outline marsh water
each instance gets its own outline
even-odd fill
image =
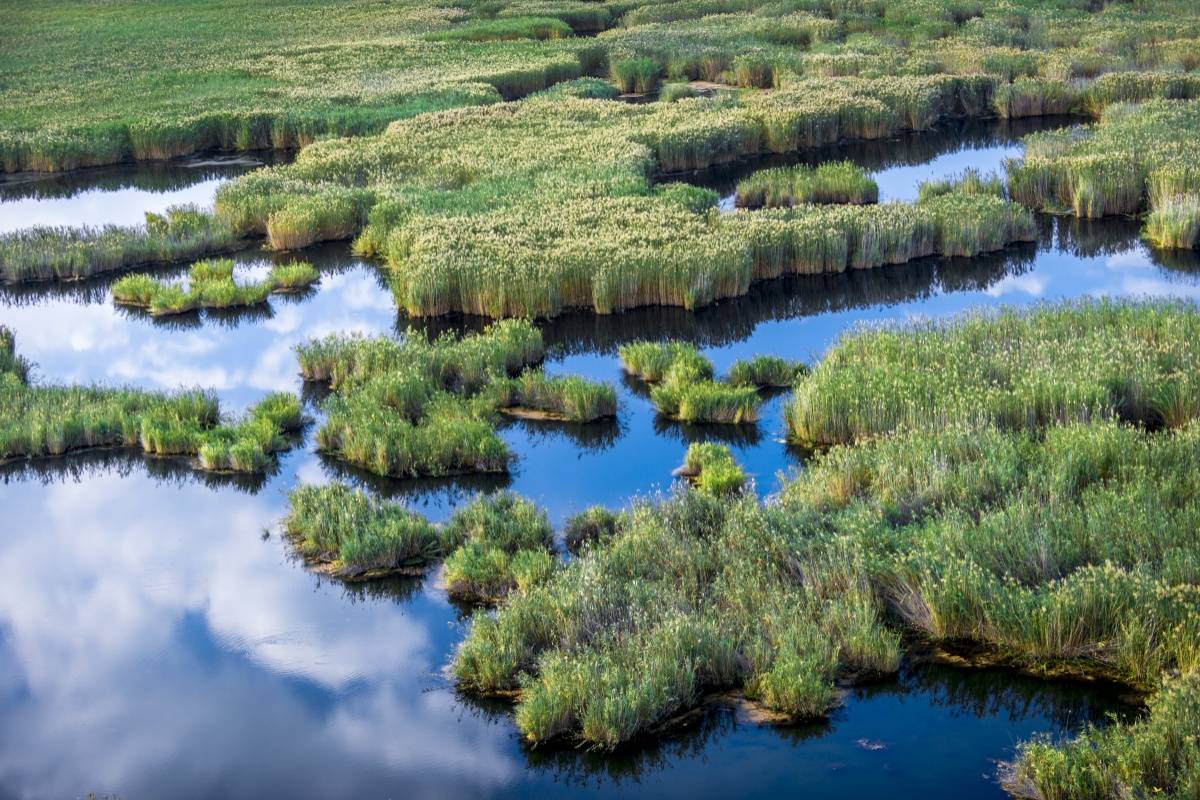
[[[551,353],[545,369],[612,381],[620,394],[617,421],[589,426],[513,421],[501,431],[517,458],[511,476],[437,481],[390,481],[354,473],[314,452],[311,429],[272,474],[254,479],[204,475],[181,463],[113,451],[0,467],[0,570],[0,797],[76,797],[91,792],[128,797],[698,796],[929,797],[997,798],[996,764],[1033,735],[1066,736],[1111,714],[1136,713],[1113,687],[1034,680],[1011,673],[907,664],[897,680],[852,690],[827,722],[782,728],[756,725],[731,708],[715,706],[684,730],[610,754],[522,746],[506,706],[458,696],[443,671],[464,631],[464,616],[430,577],[350,586],[313,576],[291,558],[277,531],[288,490],[300,482],[351,480],[440,519],[477,490],[508,486],[546,506],[555,524],[595,502],[618,508],[631,497],[666,490],[690,440],[727,441],[764,496],[805,458],[781,442],[784,395],[772,396],[754,427],[689,427],[657,419],[642,387],[622,379],[615,348],[635,338],[681,337],[697,343],[722,372],[736,358],[762,353],[816,360],[837,337],[859,325],[952,315],[966,309],[1089,296],[1200,297],[1200,265],[1193,254],[1156,254],[1140,243],[1136,220],[1090,223],[1042,218],[1039,241],[976,259],[930,259],[889,268],[760,283],[748,296],[697,311],[645,309],[614,316],[571,314],[542,324]],[[194,314],[165,322],[112,305],[108,279],[59,287],[0,288],[0,322],[15,330],[19,352],[37,363],[37,379],[167,388],[196,385],[214,388],[230,412],[243,408],[271,389],[302,390],[315,416],[319,392],[299,384],[292,346],[330,332],[388,333],[407,329],[376,266],[355,259],[343,242],[299,254],[321,268],[322,280],[312,291],[241,314]],[[1067,120],[958,126],[937,133],[831,149],[816,158],[851,158],[876,173],[883,199],[912,197],[918,181],[1018,155],[1020,134]],[[227,177],[198,172],[193,183],[153,184],[142,166],[76,178],[72,189],[14,198],[0,192],[0,225],[19,207],[24,220],[48,220],[74,200],[72,225],[136,219],[163,199]],[[739,175],[777,162],[766,160],[681,178],[729,192]],[[480,327],[482,320],[456,318],[415,323],[425,334]],[[237,255],[240,274],[255,275],[277,256],[251,249]]]

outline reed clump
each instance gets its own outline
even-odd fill
[[[1096,419],[1122,419],[1152,428],[1185,426],[1200,410],[1196,336],[1200,331],[1200,316],[1190,305],[1166,302],[1118,302],[1102,301],[1039,306],[1032,309],[968,314],[946,322],[910,324],[856,332],[843,338],[799,387],[785,414],[791,439],[808,447],[853,442],[898,429],[936,429],[957,423],[988,424],[1011,430],[1031,430],[1051,424]]]
[[[123,305],[145,308],[154,316],[179,314],[201,309],[228,309],[264,304],[271,293],[288,293],[302,291],[312,286],[320,278],[317,269],[307,262],[273,265],[266,280],[252,283],[238,283],[233,279],[234,263],[233,259],[217,259],[196,262],[189,268],[187,285],[160,281],[144,274],[127,275],[114,282],[112,289],[114,302]]]
[[[654,61],[647,58],[637,58],[614,61],[611,65],[611,75],[619,90],[623,93],[633,93],[642,94],[654,91],[657,87],[660,74],[660,66]]]
[[[789,360],[773,356],[758,355],[748,359],[738,360],[731,365],[727,381],[734,386],[747,386],[760,389],[769,388],[790,388],[809,373],[809,367],[802,362]]]
[[[446,525],[445,534],[450,540],[462,543],[445,559],[445,580],[448,592],[452,598],[471,603],[495,603],[514,589],[524,593],[545,582],[557,566],[553,541],[553,530],[544,511],[527,499],[510,492],[499,492],[489,495],[482,495],[456,512]]]
[[[289,492],[289,512],[283,523],[286,534],[305,560],[338,577],[349,578],[379,577],[388,574],[420,572],[442,557],[453,544],[446,532],[433,525],[421,516],[398,504],[375,501],[360,491],[336,483],[323,486],[303,486]]]
[[[0,460],[57,456],[86,449],[115,447],[138,448],[150,455],[195,457],[198,468],[216,471],[260,472],[272,466],[274,454],[291,446],[287,435],[300,429],[303,422],[299,399],[286,393],[270,394],[239,418],[222,417],[215,395],[199,390],[184,390],[168,393],[98,387],[44,385],[28,382],[28,365],[13,352],[11,332],[0,331]]]
[[[692,443],[688,448],[680,474],[687,478],[699,491],[718,496],[736,493],[742,490],[746,481],[745,474],[736,462],[728,446],[714,443]]]
[[[500,410],[518,415],[532,412],[537,416],[573,422],[589,422],[617,415],[617,399],[615,389],[610,384],[593,382],[572,375],[549,377],[539,370],[527,370],[518,377],[495,381],[491,384],[491,391],[495,392],[495,403]]]
[[[976,168],[966,168],[962,173],[942,179],[922,182],[918,188],[918,202],[926,201],[945,195],[954,193],[970,195],[988,195],[1003,199],[1006,195],[1006,187],[1003,179],[995,173],[982,174]]]
[[[754,387],[738,386],[714,381],[712,364],[691,345],[681,342],[657,342],[639,341],[623,345],[618,352],[625,372],[655,384],[651,389],[651,399],[660,414],[689,423],[718,423],[736,424],[755,422],[761,400]]]
[[[800,165],[760,170],[737,184],[735,200],[737,206],[745,208],[788,207],[803,204],[830,204],[837,203],[860,204],[875,203],[878,198],[878,185],[864,170],[851,162],[845,161],[822,164],[814,167]]]
[[[597,505],[571,516],[565,523],[563,536],[566,549],[569,553],[578,554],[586,547],[592,546],[614,535],[620,522],[620,515],[602,506]]]
[[[175,206],[162,215],[147,214],[147,224],[141,227],[109,226],[100,227],[34,227],[0,235],[0,278],[11,283],[59,280],[72,281],[136,266],[172,263],[231,249],[241,240],[235,231],[222,220],[191,206]]]

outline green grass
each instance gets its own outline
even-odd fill
[[[739,182],[736,189],[736,205],[747,208],[786,207],[809,203],[827,204],[836,203],[867,204],[878,200],[878,188],[874,180],[859,167],[848,161],[821,164],[816,167],[800,165],[762,170]]]
[[[790,388],[810,372],[806,364],[777,357],[759,355],[751,358],[734,362],[731,366],[727,380],[732,386],[747,386],[757,388]]]
[[[620,518],[619,515],[602,506],[597,505],[571,516],[566,522],[564,528],[564,543],[569,553],[578,554],[586,547],[593,546],[610,537],[616,533]]]
[[[982,174],[977,170],[969,167],[959,174],[943,179],[922,182],[918,188],[919,202],[954,193],[972,195],[988,195],[1000,198],[1006,198],[1006,188],[1003,179],[994,173]]]
[[[644,381],[653,383],[663,381],[674,366],[680,365],[701,378],[711,377],[713,373],[712,364],[692,345],[680,341],[658,342],[640,340],[622,345],[619,349],[619,355],[624,371]]]
[[[615,61],[611,64],[611,76],[618,89],[624,93],[648,93],[653,91],[657,88],[660,71],[659,65],[651,59],[645,58],[638,58]]]
[[[0,278],[11,283],[59,280],[76,280],[142,265],[153,265],[184,261],[198,256],[232,249],[241,238],[224,222],[191,206],[177,206],[168,210],[165,216],[147,214],[147,224],[142,227],[109,226],[101,227],[34,227],[0,235]]]
[[[1009,192],[1013,198],[1031,207],[1091,218],[1117,214],[1139,214],[1149,210],[1146,232],[1151,242],[1157,247],[1192,248],[1197,246],[1196,198],[1200,193],[1200,171],[1195,166],[1200,149],[1196,143],[1200,128],[1200,101],[1152,100],[1140,105],[1119,104],[1107,107],[1098,123],[1081,131],[1044,133],[1026,137],[1024,159],[1007,162]]]
[[[474,603],[494,603],[513,590],[525,592],[549,578],[557,563],[553,553],[553,532],[545,512],[530,501],[509,492],[501,492],[490,495],[483,495],[456,511],[447,524],[446,536],[462,544],[445,560],[445,581],[451,598]]]
[[[761,400],[755,388],[712,381],[713,365],[691,345],[681,342],[659,342],[637,341],[619,347],[619,356],[625,372],[655,385],[651,387],[651,399],[660,414],[689,423],[724,423],[735,424],[755,422]]]
[[[1200,328],[1200,315],[1187,303],[1095,301],[966,315],[946,322],[909,324],[853,333],[840,340],[799,387],[785,414],[791,439],[809,447],[857,441],[901,428],[936,429],[961,419],[1008,429],[1033,429],[1054,423],[1118,418],[1150,427],[1180,428],[1193,418],[1200,405],[1196,343]]]
[[[195,463],[200,469],[216,471],[261,472],[272,466],[274,454],[291,446],[285,435],[299,430],[303,422],[298,398],[284,393],[270,394],[239,418],[222,417],[215,395],[198,389],[166,393],[94,386],[58,386],[28,382],[28,364],[15,354],[12,333],[0,327],[0,460],[57,456],[94,448],[137,448],[150,455],[196,457]]]
[[[549,417],[574,422],[589,422],[617,415],[617,401],[615,389],[609,384],[592,382],[576,376],[559,376],[548,378],[539,370],[529,370],[514,378],[493,382],[491,390],[495,392],[495,401],[498,408],[517,412],[528,411],[538,412]]]
[[[539,329],[524,320],[506,320],[494,324],[481,333],[457,337],[446,335],[430,341],[414,330],[400,339],[385,337],[332,336],[297,347],[301,375],[307,380],[328,383],[334,392],[325,402],[326,421],[316,435],[320,449],[351,464],[380,475],[399,477],[440,476],[474,472],[505,472],[512,455],[495,431],[495,409],[516,400],[528,401],[565,418],[584,422],[615,413],[615,394],[610,387],[569,376],[547,379],[539,372],[527,373],[545,354]]]
[[[339,484],[321,486],[303,486],[289,492],[289,512],[283,523],[285,531],[299,553],[309,562],[323,566],[333,574],[343,577],[379,576],[383,574],[421,570],[441,557],[454,542],[445,533],[418,515],[396,504],[376,502],[361,492]]]
[[[685,454],[682,474],[690,480],[700,491],[719,496],[740,492],[745,484],[745,474],[737,464],[727,446],[714,443],[692,443]]]
[[[257,283],[239,284],[233,280],[234,261],[230,258],[195,262],[189,269],[187,286],[163,282],[143,274],[126,275],[112,284],[113,301],[122,305],[147,308],[153,316],[180,314],[200,309],[230,309],[264,304],[271,293],[301,291],[313,285],[320,278],[317,270],[308,262],[295,262],[273,265],[266,280]]]
[[[662,85],[659,92],[658,101],[668,103],[676,102],[680,100],[698,96],[698,92],[688,83],[684,82],[670,82]]]
[[[573,32],[568,24],[554,17],[514,17],[475,21],[451,28],[430,33],[425,38],[430,41],[454,41],[477,42],[530,39],[561,39],[571,36]]]

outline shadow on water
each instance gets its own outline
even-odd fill
[[[58,483],[81,483],[96,476],[110,474],[125,478],[140,471],[154,480],[156,484],[179,486],[190,483],[198,483],[212,489],[232,488],[253,495],[258,493],[280,470],[277,462],[261,473],[211,472],[197,469],[189,458],[150,456],[133,449],[119,448],[105,448],[78,452],[55,457],[13,460],[0,463],[0,483],[4,484],[33,481],[46,485]]]
[[[535,445],[540,439],[548,437],[564,437],[582,452],[589,453],[598,453],[610,449],[624,433],[618,412],[618,417],[606,418],[587,423],[583,423],[554,420],[534,420],[501,416],[498,430],[518,429]]]
[[[317,454],[324,473],[332,480],[338,480],[370,492],[381,498],[405,502],[411,507],[458,505],[480,493],[488,493],[504,489],[511,483],[512,477],[506,473],[487,473],[431,478],[414,478],[408,479],[384,477],[360,469],[325,454]]]

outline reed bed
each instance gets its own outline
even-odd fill
[[[1000,176],[994,173],[983,174],[974,168],[967,168],[962,173],[950,176],[944,179],[922,182],[918,188],[918,202],[924,202],[947,194],[988,195],[1003,199],[1007,196],[1005,182]]]
[[[954,424],[987,424],[1015,430],[1034,429],[1054,423],[1118,418],[1152,428],[1184,426],[1200,412],[1196,338],[1200,330],[1200,316],[1190,304],[1098,301],[1039,306],[1033,309],[970,314],[944,322],[910,324],[856,332],[841,339],[799,387],[785,414],[791,440],[810,447],[858,441],[901,428],[937,429]]]
[[[362,578],[422,571],[454,546],[455,540],[421,516],[397,504],[375,501],[360,491],[336,483],[322,486],[302,486],[289,492],[289,512],[283,523],[284,530],[295,548],[304,559],[339,577]]]
[[[691,345],[681,342],[660,342],[638,341],[621,346],[619,353],[623,368],[629,374],[655,384],[651,389],[651,400],[660,414],[683,422],[737,424],[755,422],[761,400],[754,387],[738,386],[714,381],[712,364]]]
[[[718,496],[739,493],[743,488],[747,478],[736,462],[728,446],[712,443],[692,443],[688,448],[680,474],[687,478],[699,491]]]
[[[1097,124],[1086,129],[1034,135],[1025,139],[1025,158],[1007,163],[1009,193],[1014,199],[1035,208],[1090,218],[1116,214],[1137,214],[1150,210],[1146,235],[1159,247],[1195,247],[1192,200],[1200,191],[1200,173],[1194,166],[1200,150],[1196,144],[1200,123],[1200,101],[1154,100],[1138,105],[1119,104],[1108,107]]]
[[[736,206],[744,208],[763,208],[790,207],[803,204],[862,204],[875,203],[878,198],[878,186],[866,172],[850,161],[823,164],[813,167],[801,165],[760,170],[737,184],[735,198]]]
[[[147,214],[147,225],[140,227],[115,226],[93,227],[34,227],[0,235],[0,278],[10,283],[60,280],[71,281],[141,265],[172,263],[231,249],[240,241],[240,237],[225,222],[191,206],[174,206],[163,216]]]
[[[291,446],[286,435],[297,431],[303,423],[299,399],[286,393],[270,394],[240,418],[224,418],[213,394],[196,389],[168,393],[86,386],[60,386],[28,383],[28,365],[14,353],[12,333],[0,330],[0,440],[0,460],[57,456],[90,448],[138,448],[150,455],[195,457],[198,468],[215,471],[262,472],[272,464],[274,454]]]
[[[123,305],[146,308],[154,317],[186,313],[200,309],[225,309],[245,307],[264,304],[271,293],[288,293],[302,291],[312,286],[320,278],[317,270],[308,262],[295,262],[273,266],[267,278],[261,282],[240,284],[233,280],[234,263],[232,259],[217,259],[196,262],[189,269],[187,285],[163,282],[144,274],[127,275],[114,282],[112,289],[114,302]]]
[[[1109,754],[1151,743],[1171,745],[1165,752],[1192,754],[1191,735],[1163,739],[1172,723],[1190,724],[1190,703],[1174,693],[1175,677],[1195,671],[1200,624],[1192,578],[1199,504],[1191,487],[1200,472],[1197,424],[1154,434],[1112,421],[1092,421],[1023,432],[967,427],[897,433],[819,455],[772,503],[694,491],[634,503],[575,559],[533,590],[508,597],[495,614],[477,614],[452,666],[461,688],[476,693],[518,692],[517,726],[534,743],[561,737],[608,749],[655,729],[714,690],[734,688],[779,714],[799,719],[823,716],[836,702],[835,684],[893,672],[900,662],[903,636],[948,645],[969,641],[995,658],[1037,673],[1105,676],[1148,691],[1163,685],[1147,720],[1086,735],[1076,746],[1037,742],[1024,746],[1013,774],[1046,797],[1108,796],[1093,792],[1053,793],[1071,781],[1118,775],[1135,788],[1184,786],[1191,761],[1153,758],[1096,762],[1088,749],[1098,742]]]
[[[565,546],[569,553],[578,554],[588,547],[594,546],[615,535],[621,518],[620,515],[602,506],[597,505],[571,516],[564,525],[563,537]]]
[[[610,384],[591,382],[577,376],[563,376],[547,377],[539,370],[527,370],[516,378],[494,381],[489,389],[495,393],[495,403],[500,410],[518,414],[531,411],[540,416],[574,422],[589,422],[617,415],[617,399],[615,390]]]
[[[810,370],[806,364],[796,361],[791,361],[779,357],[759,355],[751,358],[737,361],[731,366],[727,380],[730,385],[742,387],[753,387],[758,389],[773,388],[789,388],[808,375]]]
[[[480,496],[454,513],[446,527],[446,536],[462,544],[448,556],[445,565],[445,582],[451,598],[470,603],[495,603],[514,590],[524,593],[545,582],[556,569],[557,559],[554,553],[553,532],[545,512],[528,500],[508,491]]]
[[[512,455],[495,431],[495,410],[514,399],[536,403],[560,416],[582,422],[615,412],[615,394],[610,387],[569,376],[549,379],[540,373],[527,371],[545,355],[541,333],[525,320],[504,320],[479,333],[458,338],[447,334],[431,341],[412,330],[400,340],[387,337],[332,336],[297,347],[300,371],[305,380],[327,382],[335,392],[324,403],[326,422],[317,434],[318,448],[353,465],[379,475],[398,477],[444,476],[473,472],[507,472]]]

